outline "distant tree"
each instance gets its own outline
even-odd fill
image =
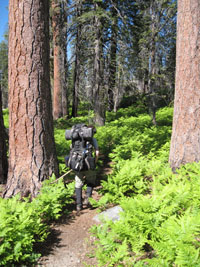
[[[7,30],[4,35],[4,41],[3,39],[0,43],[0,71],[2,71],[1,83],[2,97],[2,104],[3,108],[7,108],[8,106],[8,51]]]
[[[8,165],[7,158],[6,140],[5,129],[3,120],[2,105],[2,98],[1,83],[0,85],[0,183],[5,183],[7,178]],[[0,83],[1,81],[1,76],[0,78]]]
[[[135,96],[146,95],[141,99],[146,99],[145,103],[147,103],[155,123],[155,112],[159,104],[157,100],[168,105],[173,100],[175,63],[174,59],[175,53],[176,0],[154,0],[145,1],[137,0],[133,1],[127,0],[106,0],[88,1],[75,0],[70,2],[70,13],[72,18],[70,26],[69,35],[71,54],[71,68],[74,82],[72,96],[73,114],[78,113],[76,112],[77,103],[83,101],[91,103],[91,108],[95,114],[95,122],[98,123],[98,115],[102,124],[105,119],[105,110],[117,110],[124,95],[125,96]]]
[[[200,26],[200,6],[198,0],[178,0],[177,34],[177,43],[176,66],[176,79],[175,94],[174,107],[173,126],[169,161],[173,169],[180,167],[180,165],[190,162],[200,162],[200,82],[199,69],[200,55],[199,51],[200,43],[200,34],[199,30]]]
[[[75,21],[76,25],[75,36],[75,44],[74,53],[75,61],[74,59],[73,78],[73,90],[72,109],[72,117],[76,117],[78,114],[78,107],[79,97],[78,95],[79,93],[81,69],[80,63],[81,65],[81,41],[82,43],[81,36],[82,26],[79,20],[80,16],[81,18],[82,10],[82,0],[76,0],[75,5],[76,10],[75,11]]]
[[[61,38],[62,64],[62,82],[63,86],[62,91],[62,115],[64,116],[68,116],[69,114],[69,85],[68,78],[69,72],[68,55],[67,57],[68,51],[67,45],[68,33],[67,35],[68,29],[68,1],[63,0],[61,4],[62,8],[61,7],[62,13],[62,29],[61,33],[62,39]]]
[[[52,104],[51,100],[49,66],[49,0],[23,0],[19,2],[18,0],[9,1],[9,104],[9,167],[8,180],[4,194],[5,197],[10,197],[20,192],[24,197],[30,194],[34,196],[37,194],[43,180],[49,178],[53,173],[58,174],[58,165],[56,155],[53,131]]]
[[[54,74],[53,81],[54,79],[53,102],[53,116],[55,120],[63,116],[67,115],[68,111],[67,103],[66,72],[67,72],[66,63],[66,23],[67,16],[66,11],[66,3],[62,0],[52,0],[52,22],[53,40],[54,62]]]
[[[116,82],[117,68],[117,50],[118,30],[118,16],[117,12],[118,4],[118,0],[114,0],[112,3],[111,10],[111,30],[110,51],[109,70],[108,89],[108,110],[111,111],[114,109],[114,98]]]
[[[100,14],[102,13],[102,10],[100,1],[96,1],[94,5],[95,14],[94,19],[95,36],[94,45],[94,57],[93,88],[93,99],[94,117],[94,121],[96,125],[103,126],[105,123],[105,113],[106,109],[105,104],[105,94],[103,86],[103,31],[102,18]]]
[[[176,16],[176,1],[168,0],[152,0],[138,3],[139,11],[136,15],[135,23],[136,27],[133,34],[137,37],[134,41],[135,51],[134,56],[136,56],[135,75],[138,81],[138,85],[140,86],[140,90],[146,97],[147,102],[150,114],[152,115],[153,123],[156,124],[156,111],[159,106],[159,102],[164,102],[168,104],[173,100],[175,67],[175,50]]]

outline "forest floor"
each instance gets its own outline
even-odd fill
[[[42,246],[39,250],[42,256],[38,262],[37,266],[52,267],[72,267],[93,266],[97,266],[97,262],[93,254],[93,247],[92,243],[94,240],[89,231],[92,225],[97,223],[93,219],[97,213],[97,209],[90,209],[86,208],[81,211],[80,215],[77,215],[75,210],[71,212],[68,216],[63,216],[57,223],[52,226],[51,232],[46,242]],[[95,189],[93,193],[93,198],[98,200],[99,196],[97,191]]]
[[[91,235],[90,230],[91,226],[98,223],[93,219],[97,213],[97,209],[92,209],[86,208],[82,210],[80,215],[76,215],[75,206],[74,204],[74,210],[70,212],[69,216],[65,215],[56,223],[52,226],[52,230],[49,236],[47,241],[40,247],[39,251],[42,255],[38,262],[37,267],[41,266],[46,267],[75,267],[98,266],[97,261],[94,255],[94,245],[93,243],[95,238]],[[100,176],[110,174],[111,169],[108,165],[101,170]],[[93,192],[93,198],[97,200],[100,198],[98,191],[101,186],[96,186]]]

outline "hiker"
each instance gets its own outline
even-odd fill
[[[84,124],[78,124],[73,126],[71,130],[66,130],[65,136],[67,140],[72,140],[71,150],[70,152],[70,156],[65,158],[66,160],[66,165],[72,169],[75,173],[75,185],[76,205],[76,209],[78,213],[83,209],[83,205],[89,206],[89,199],[92,195],[93,187],[95,186],[96,178],[96,174],[95,169],[96,165],[99,155],[99,150],[97,140],[93,136],[96,132],[96,128],[93,126],[87,126]],[[84,184],[88,185],[87,186],[86,193],[84,201],[82,203],[82,189]]]

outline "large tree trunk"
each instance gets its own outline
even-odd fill
[[[182,164],[190,162],[198,162],[200,159],[200,74],[200,64],[199,66],[200,58],[200,4],[198,0],[179,0],[178,5],[177,39],[176,71],[176,78],[175,95],[174,108],[173,127],[169,161],[173,169],[177,168]]]
[[[97,14],[94,19],[95,21],[94,23],[96,31],[95,35],[94,62],[94,79],[93,94],[94,100],[93,104],[94,110],[94,121],[96,125],[103,126],[105,123],[105,105],[104,101],[105,93],[103,89],[102,61],[103,57],[102,48],[102,24],[101,19]],[[95,3],[95,9],[98,14],[98,7],[99,9],[98,3]]]
[[[43,180],[49,178],[53,173],[58,174],[58,165],[56,157],[55,145],[53,133],[53,124],[49,72],[49,0],[28,0],[24,1],[12,0],[9,3],[9,19],[10,23],[9,28],[9,110],[10,114],[9,119],[9,167],[8,180],[4,196],[9,197],[19,192],[23,195],[31,194],[33,197],[37,194]]]
[[[7,158],[6,141],[5,131],[3,119],[2,108],[2,98],[1,83],[0,85],[0,183],[5,183],[7,178],[8,165]]]
[[[53,97],[54,95],[53,102],[53,113],[54,119],[58,119],[67,113],[67,110],[65,106],[67,106],[66,84],[65,75],[66,56],[65,49],[65,37],[66,33],[62,30],[67,28],[64,24],[65,20],[63,12],[64,12],[62,5],[60,0],[53,0],[52,3],[52,14],[53,12],[52,19],[53,33],[54,55],[54,84]],[[63,113],[64,110],[64,114]]]

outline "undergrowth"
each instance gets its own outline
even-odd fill
[[[200,236],[200,182],[199,178],[200,174],[200,166],[198,163],[188,164],[182,167],[174,174],[169,166],[168,161],[172,123],[172,108],[165,108],[157,111],[157,127],[153,126],[148,115],[139,114],[135,117],[129,117],[125,116],[111,122],[99,130],[98,136],[105,153],[108,153],[114,164],[113,172],[109,175],[107,180],[102,181],[102,197],[98,202],[92,201],[93,205],[102,209],[108,208],[111,205],[120,205],[123,210],[118,221],[104,221],[102,225],[94,226],[91,230],[96,238],[96,256],[101,266],[200,266]],[[104,142],[106,139],[106,147]]]
[[[200,165],[196,163],[186,165],[179,170],[177,174],[173,174],[170,169],[166,164],[161,164],[159,173],[148,171],[152,178],[148,183],[149,192],[143,191],[131,196],[122,196],[117,201],[123,210],[119,221],[107,221],[102,225],[93,227],[92,231],[97,238],[96,244],[97,248],[96,254],[101,266],[189,266],[200,266],[200,257],[199,253],[200,245],[200,240],[199,236],[200,230],[200,182],[199,178],[200,172]],[[147,186],[144,180],[144,187]]]
[[[15,266],[15,264],[21,264],[34,263],[40,254],[36,253],[33,248],[35,243],[42,242],[47,238],[50,228],[50,222],[58,219],[62,214],[64,206],[66,208],[72,201],[72,197],[74,189],[74,182],[65,187],[61,180],[57,183],[51,184],[56,178],[52,178],[49,180],[44,181],[40,193],[31,203],[28,198],[21,201],[19,194],[10,199],[4,199],[0,198],[0,266]]]
[[[118,221],[104,221],[102,225],[94,226],[91,230],[96,239],[95,246],[99,266],[189,266],[200,266],[200,197],[200,165],[196,163],[184,165],[174,175],[168,164],[171,130],[172,132],[172,108],[162,108],[157,113],[157,126],[153,125],[150,116],[142,112],[146,109],[142,106],[121,109],[116,113],[107,113],[106,126],[98,127],[96,136],[102,154],[112,160],[113,171],[106,179],[102,180],[101,199],[97,202],[91,200],[94,207],[98,207],[102,210],[114,205],[120,205],[123,210]],[[33,247],[35,242],[42,242],[46,239],[49,229],[49,222],[56,219],[62,214],[63,208],[66,204],[70,203],[74,188],[74,184],[70,184],[68,188],[64,187],[61,181],[52,186],[49,180],[45,182],[38,197],[31,202],[27,200],[20,202],[18,196],[8,200],[0,199],[0,259],[1,265],[8,265],[14,263],[34,262],[38,256],[34,251]],[[61,173],[66,171],[64,158],[69,152],[71,142],[65,140],[65,129],[69,129],[73,124],[81,122],[87,123],[92,119],[93,113],[84,112],[80,117],[73,119],[60,119],[55,122],[55,136],[57,152]]]

